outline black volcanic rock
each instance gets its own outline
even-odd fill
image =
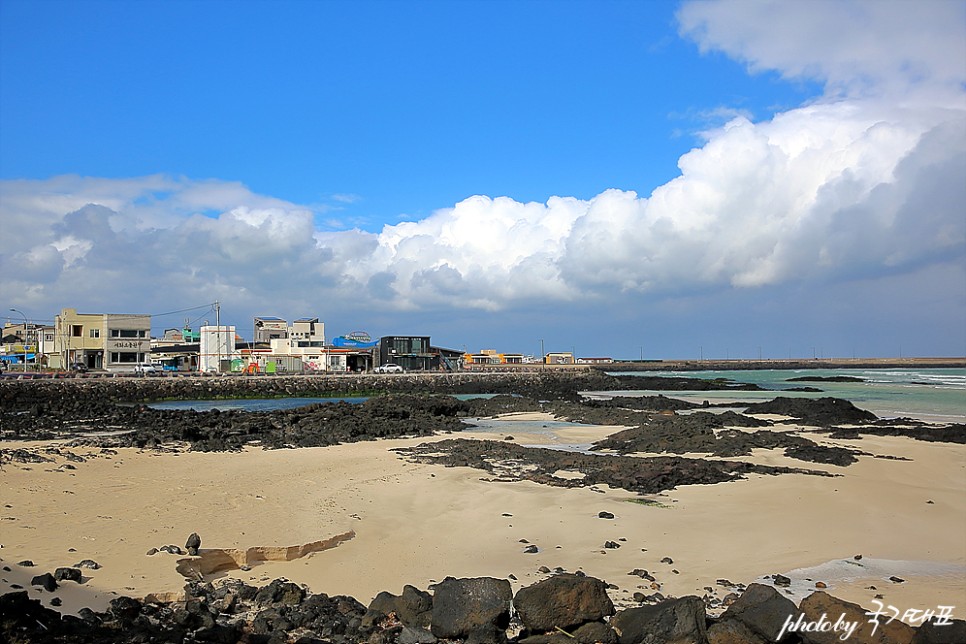
[[[626,609],[617,613],[611,620],[611,626],[618,632],[620,644],[639,644],[643,642],[707,642],[707,632],[705,606],[701,598],[694,596],[689,596],[676,599],[667,600],[655,605]]]
[[[614,606],[607,594],[607,584],[596,578],[565,573],[551,577],[519,590],[514,598],[513,603],[525,628],[532,633],[542,633],[552,631],[557,627],[569,631],[587,622],[602,621],[607,617],[614,614]]]
[[[526,447],[502,441],[490,441],[449,439],[394,450],[406,458],[419,462],[439,463],[448,466],[464,466],[477,468],[510,480],[531,480],[542,484],[563,487],[581,487],[604,484],[643,494],[655,493],[686,484],[708,484],[734,480],[747,473],[779,474],[784,473],[804,473],[827,476],[824,472],[790,468],[755,465],[750,463],[664,456],[644,458],[610,455],[595,455],[551,449]],[[553,475],[559,470],[574,470],[585,474],[582,478],[558,478]]]
[[[45,573],[43,574],[32,577],[31,582],[31,586],[40,586],[49,592],[52,592],[57,589],[58,585],[54,576],[49,573]]]
[[[870,412],[858,408],[848,400],[826,397],[814,399],[778,397],[771,401],[747,405],[746,414],[774,414],[792,417],[805,425],[825,427],[837,424],[866,424],[876,421],[877,417]]]
[[[506,629],[509,625],[512,593],[509,581],[485,577],[457,579],[450,577],[437,584],[434,589],[431,628],[432,635],[442,639],[471,639],[482,644],[498,644],[506,641]]]
[[[800,376],[786,379],[786,382],[822,382],[845,383],[858,383],[865,382],[865,379],[853,376]]]
[[[800,613],[795,604],[772,586],[753,583],[741,595],[720,617],[720,622],[737,621],[769,642],[776,642],[786,620],[790,617],[794,620]]]

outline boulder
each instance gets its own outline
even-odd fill
[[[420,627],[416,627],[404,626],[397,637],[397,644],[435,644],[437,638],[427,629]]]
[[[187,550],[189,555],[194,556],[198,556],[198,550],[201,544],[201,540],[200,536],[196,533],[192,533],[187,540],[185,547]]]
[[[949,620],[949,624],[935,625],[935,619],[923,623],[917,630],[913,639],[913,644],[953,644],[966,642],[966,620],[959,619]]]
[[[772,586],[754,583],[748,586],[746,590],[722,615],[720,621],[723,623],[730,620],[734,620],[745,625],[753,632],[770,642],[776,642],[783,629],[784,624],[789,617],[794,621],[799,616],[799,610],[791,600],[781,594]]]
[[[617,634],[609,625],[602,622],[595,621],[586,623],[575,630],[571,634],[577,644],[618,644],[618,638]]]
[[[54,576],[49,573],[45,573],[41,575],[35,576],[31,579],[31,586],[40,586],[49,592],[53,592],[58,586]]]
[[[431,595],[410,585],[406,585],[401,595],[397,596],[387,592],[382,592],[377,595],[370,604],[364,622],[372,623],[391,613],[395,614],[398,620],[407,626],[426,628],[430,626],[432,617],[433,599]]]
[[[618,634],[620,644],[707,644],[708,640],[707,633],[705,607],[702,599],[695,596],[688,596],[677,599],[667,600],[656,605],[637,608],[631,608],[618,612],[609,623]]]
[[[740,621],[733,619],[722,620],[712,624],[708,629],[708,638],[709,644],[770,644],[770,640],[765,639],[758,634],[752,631],[747,625]]]
[[[801,601],[800,608],[806,622],[818,622],[824,614],[826,620],[837,622],[840,618],[844,621],[857,622],[858,626],[848,640],[849,644],[911,644],[915,635],[915,629],[897,620],[889,622],[891,612],[878,617],[878,627],[872,623],[873,619],[862,606],[833,597],[822,591],[816,591]],[[829,631],[801,632],[802,640],[810,644],[826,644],[841,643],[842,632]]]
[[[505,631],[509,624],[512,593],[509,581],[492,578],[464,578],[458,579],[450,577],[437,584],[434,590],[431,618],[431,633],[439,639],[468,639],[475,642],[501,644],[507,640]]]
[[[566,573],[551,577],[519,590],[514,599],[514,606],[524,626],[532,633],[539,633],[552,631],[558,628],[569,631],[588,622],[601,621],[606,617],[614,614],[614,607],[607,593],[606,584],[601,580],[591,577]]]
[[[76,568],[64,567],[60,567],[55,570],[54,576],[57,581],[73,581],[78,583],[82,583],[82,575],[80,570]]]
[[[137,618],[142,609],[142,604],[136,599],[124,596],[112,599],[109,605],[110,614],[119,621],[124,622],[129,622]]]
[[[299,604],[305,597],[305,591],[299,586],[291,582],[280,579],[275,579],[269,584],[258,591],[254,598],[254,602],[260,606],[279,605],[294,606]]]

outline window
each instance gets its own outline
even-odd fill
[[[93,328],[89,330],[89,338],[95,339],[100,337],[100,329],[94,328]]]
[[[139,362],[143,362],[144,353],[128,352],[111,352],[111,363],[133,364]]]
[[[111,329],[110,333],[112,338],[145,338],[147,331],[142,329],[138,330],[130,329]]]
[[[71,325],[71,337],[82,337],[83,329],[83,325]]]

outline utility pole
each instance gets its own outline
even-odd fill
[[[546,355],[544,349],[544,340],[540,338],[541,348],[541,362],[545,367],[546,365]]]
[[[216,373],[220,373],[221,365],[220,359],[221,355],[221,344],[222,340],[221,336],[220,313],[220,303],[216,300],[214,304],[216,316],[216,344],[217,348],[216,359]]]

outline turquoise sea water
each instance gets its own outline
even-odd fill
[[[883,418],[910,417],[933,421],[954,422],[966,422],[966,369],[811,369],[803,370],[698,371],[694,372],[614,372],[614,375],[681,377],[712,379],[724,378],[739,382],[756,384],[771,391],[706,391],[658,392],[640,391],[648,394],[661,393],[665,395],[693,400],[723,401],[728,400],[755,401],[769,400],[778,395],[793,397],[835,397],[849,400],[859,407],[870,411]],[[789,378],[808,377],[850,376],[862,379],[862,382],[848,383],[822,382],[789,382]],[[821,389],[822,393],[786,392],[778,394],[774,391],[805,386]]]
[[[832,370],[765,370],[743,371],[653,372],[615,372],[615,375],[680,377],[714,379],[724,378],[758,385],[770,391],[668,391],[658,392],[639,390],[639,394],[660,394],[698,401],[723,401],[734,400],[754,402],[773,399],[777,394],[795,397],[832,397],[843,398],[884,418],[911,417],[937,422],[966,422],[966,369],[836,369]],[[150,404],[152,408],[169,409],[267,411],[294,408],[311,404],[341,402],[360,403],[368,399],[363,397],[338,398],[295,398],[183,401],[170,401]],[[802,376],[837,376],[861,377],[862,382],[852,383],[808,382],[788,382],[790,378]],[[821,389],[822,393],[780,392],[790,388],[805,386]],[[630,395],[636,392],[592,392],[596,394]],[[476,396],[460,395],[463,399]]]

